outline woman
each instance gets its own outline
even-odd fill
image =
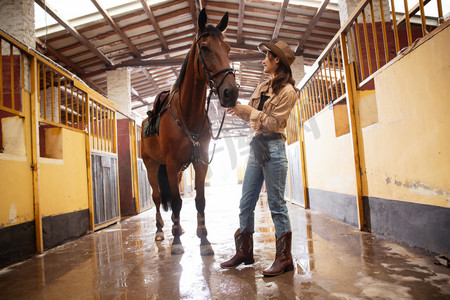
[[[227,111],[231,114],[250,122],[251,128],[255,131],[255,135],[250,144],[251,148],[243,183],[239,217],[240,227],[235,234],[236,254],[229,260],[220,264],[221,268],[234,268],[242,263],[247,264],[254,264],[253,253],[254,212],[264,180],[265,181],[269,207],[274,224],[276,237],[276,253],[275,260],[269,268],[263,271],[264,276],[275,276],[294,269],[291,253],[291,242],[292,236],[288,211],[284,197],[287,168],[284,131],[289,114],[297,99],[297,95],[290,66],[295,59],[294,51],[285,43],[280,41],[275,44],[267,42],[262,43],[258,47],[260,51],[265,52],[266,56],[262,63],[264,67],[264,72],[271,75],[271,79],[259,85],[256,89],[247,105],[239,104]]]

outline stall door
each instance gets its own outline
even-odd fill
[[[93,192],[94,214],[94,224],[96,227],[105,223],[112,222],[118,220],[120,216],[119,211],[119,206],[117,176],[117,158],[116,156],[100,154],[92,154],[92,164]]]
[[[302,174],[301,157],[299,141],[287,146],[287,153],[289,165],[289,181],[291,196],[290,194],[291,201],[304,207],[304,202],[303,185]]]

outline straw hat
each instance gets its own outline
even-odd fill
[[[265,52],[269,51],[273,53],[274,55],[280,59],[282,63],[289,67],[293,63],[295,59],[295,55],[293,51],[288,44],[282,41],[278,41],[277,43],[265,42],[261,43],[258,47],[258,48],[261,52]]]

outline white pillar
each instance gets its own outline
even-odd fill
[[[122,68],[117,70],[107,71],[107,87],[108,99],[115,103],[119,107],[121,111],[131,117],[131,79],[130,70],[127,68]],[[119,113],[118,118],[121,118]]]
[[[30,48],[35,49],[35,21],[34,0],[0,0],[0,28]],[[9,48],[8,51],[3,53],[9,54]]]
[[[295,60],[294,61],[291,66],[292,73],[296,86],[300,82],[305,75],[304,64],[304,57],[302,56],[296,56]]]

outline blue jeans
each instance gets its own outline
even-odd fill
[[[250,149],[250,153],[244,177],[242,191],[242,196],[240,202],[240,212],[239,216],[240,222],[240,231],[254,232],[254,212],[264,180],[265,181],[269,207],[274,225],[277,239],[286,233],[291,230],[289,215],[284,196],[287,172],[287,162],[285,145],[281,138],[276,140],[266,141],[270,151],[270,161],[266,162],[264,167],[261,167],[256,161],[254,156],[253,149]]]

